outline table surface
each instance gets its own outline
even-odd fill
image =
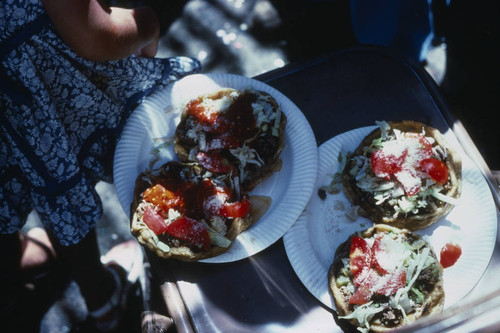
[[[235,262],[220,264],[188,263],[176,261],[165,261],[149,255],[152,268],[160,282],[169,311],[176,321],[179,332],[189,331],[208,332],[264,332],[295,331],[340,332],[342,323],[337,321],[335,312],[325,307],[310,294],[297,277],[287,258],[282,238],[267,249],[249,258]],[[267,73],[256,78],[274,87],[288,97],[303,112],[314,131],[318,146],[338,134],[360,127],[372,125],[378,120],[394,120],[411,119],[428,124],[444,132],[456,126],[434,82],[423,69],[409,63],[384,49],[363,47],[336,52],[303,64],[292,65]],[[490,265],[478,285],[466,298],[473,300],[491,291],[494,286],[498,286],[496,278],[500,272],[500,251],[497,243]],[[466,141],[468,136],[458,135],[462,145],[474,150],[474,145]]]

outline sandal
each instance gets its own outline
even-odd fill
[[[93,322],[93,326],[100,332],[112,332],[117,331],[127,310],[128,298],[129,292],[137,279],[137,271],[142,265],[142,252],[135,240],[131,240],[118,245],[109,251],[102,259],[105,264],[106,269],[112,274],[116,287],[110,299],[101,307],[88,313],[89,319]],[[102,317],[110,317],[105,319]]]
[[[115,263],[110,263],[106,266],[106,270],[111,273],[116,287],[110,299],[101,307],[88,313],[89,318],[91,319],[96,329],[100,332],[113,332],[118,328],[122,314],[126,311],[127,295],[131,285],[128,280],[126,271],[122,267]],[[110,319],[102,319],[108,315]]]

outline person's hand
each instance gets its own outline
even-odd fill
[[[133,54],[148,57],[154,57],[157,53],[159,34],[159,22],[155,13],[150,7],[142,7],[131,9],[115,7],[106,7],[97,0],[42,0],[46,10],[62,39],[77,53],[84,58],[96,61],[115,60],[127,57]]]

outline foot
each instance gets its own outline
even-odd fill
[[[127,272],[116,263],[111,263],[106,266],[107,270],[113,278],[114,286],[114,290],[109,300],[99,308],[89,311],[89,318],[93,321],[96,328],[99,332],[115,332],[119,328],[120,320],[125,310],[126,304],[126,298],[130,285],[127,278]]]
[[[131,286],[137,279],[137,271],[142,269],[143,258],[141,249],[135,240],[130,240],[114,247],[100,260],[106,265],[106,269],[113,279],[115,288],[109,300],[99,308],[89,312],[89,316],[94,323],[97,330],[101,332],[113,332],[118,331],[122,317],[126,310],[127,304],[127,295]]]

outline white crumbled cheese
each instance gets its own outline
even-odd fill
[[[416,206],[416,201],[411,198],[404,196],[398,200],[398,206],[401,212],[404,213],[408,213],[412,211]]]
[[[237,98],[240,94],[240,92],[236,90],[234,92],[233,90],[230,94],[231,99],[233,99],[233,100]]]
[[[410,254],[403,243],[392,238],[386,235],[385,234],[381,241],[380,245],[382,250],[377,255],[377,261],[380,265],[382,267],[388,271],[392,271],[402,266],[405,260]]]
[[[203,98],[201,103],[200,104],[201,107],[205,109],[205,112],[214,113],[222,113],[226,111],[229,107],[233,101],[233,99],[237,97],[239,95],[235,95],[233,91],[229,96],[224,96],[221,98],[215,99],[207,98]]]
[[[209,198],[211,199],[206,202],[206,209],[210,210],[211,207],[216,207],[214,208],[220,207],[225,203],[228,198],[228,195],[225,193],[221,192],[217,192],[217,193]]]
[[[168,216],[165,222],[168,223],[177,219],[181,217],[182,216],[180,212],[174,209],[170,208],[168,212]]]
[[[398,182],[402,184],[404,188],[409,189],[411,189],[412,193],[416,188],[417,192],[421,187],[421,180],[412,169],[407,169],[405,168],[398,172],[396,177],[398,181]]]
[[[401,144],[400,140],[393,140],[391,141],[387,141],[383,143],[382,147],[385,154],[387,155],[402,156],[405,150],[409,148],[405,145]]]

